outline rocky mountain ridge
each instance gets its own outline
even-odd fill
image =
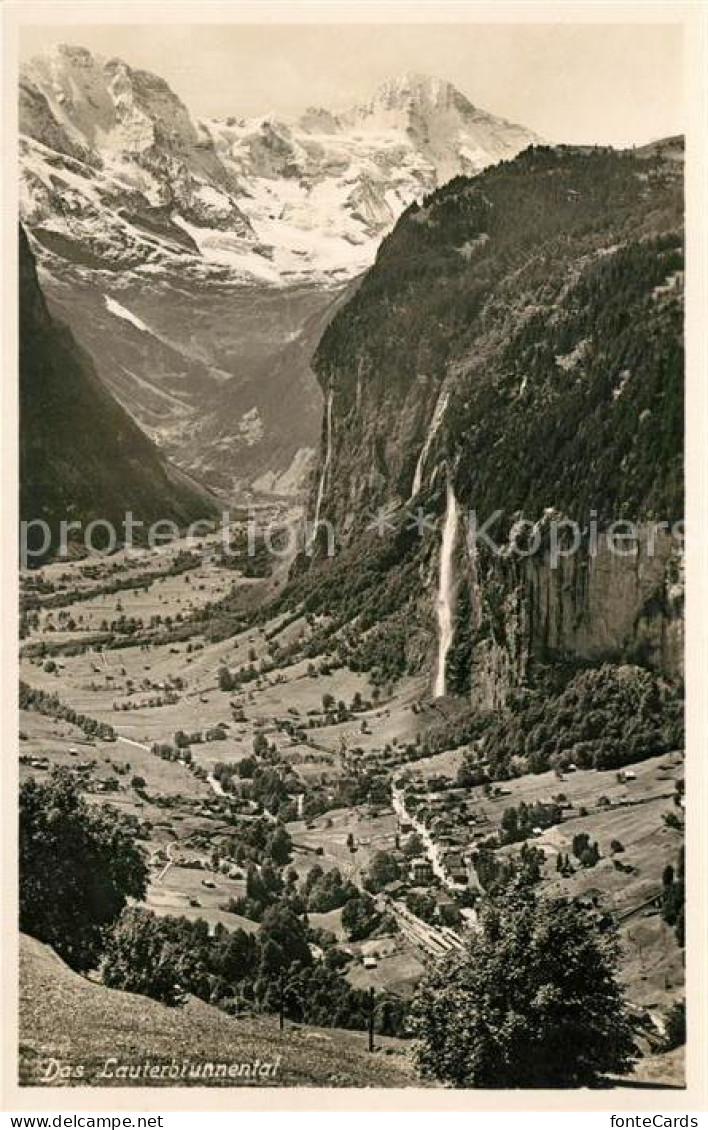
[[[330,284],[361,272],[373,259],[377,242],[411,200],[458,173],[475,173],[491,162],[510,157],[537,138],[529,131],[475,108],[452,84],[423,76],[404,76],[384,84],[366,104],[340,113],[314,108],[294,121],[263,118],[197,122],[163,79],[114,59],[101,59],[84,48],[62,45],[24,65],[20,89],[21,163],[23,190],[23,218],[47,253],[110,270],[178,271],[197,277],[206,275],[270,285],[287,285],[294,280]]]

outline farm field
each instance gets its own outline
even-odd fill
[[[372,857],[377,851],[390,850],[396,845],[397,820],[392,810],[373,816],[366,807],[333,810],[311,822],[309,829],[302,820],[288,825],[296,850],[303,844],[311,854],[322,848],[321,855],[308,854],[308,858],[326,868],[337,867],[344,874],[359,882]],[[348,835],[353,836],[356,851],[352,852],[347,843]],[[299,851],[298,856],[307,854]]]
[[[357,947],[350,947],[361,956],[373,957],[376,962],[375,968],[366,968],[361,961],[351,964],[347,971],[347,979],[353,987],[366,990],[373,988],[381,991],[385,990],[398,993],[405,998],[411,997],[415,986],[425,971],[424,956],[413,948],[410,943],[400,936],[375,938]]]

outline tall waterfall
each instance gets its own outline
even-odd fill
[[[426,438],[418,459],[410,494],[409,501],[416,497],[420,490],[422,483],[422,478],[425,465],[433,440],[438,430],[448,403],[450,392],[444,389],[441,393],[436,404]]]
[[[314,518],[310,540],[311,544],[316,538],[321,509],[331,458],[332,436],[332,419],[333,391],[331,387],[327,394],[326,407],[326,424],[325,451],[318,488]]]
[[[452,482],[448,477],[447,488],[447,501],[440,556],[439,582],[437,601],[438,635],[438,653],[437,670],[434,689],[435,697],[443,697],[446,692],[446,661],[453,638],[455,626],[454,599],[454,573],[453,562],[458,520],[458,507]]]

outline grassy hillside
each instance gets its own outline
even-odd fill
[[[290,1027],[281,1035],[274,1017],[236,1019],[191,997],[182,1007],[169,1008],[147,998],[106,988],[71,971],[49,947],[23,935],[20,956],[20,1085],[35,1085],[42,1081],[49,1058],[74,1067],[74,1077],[63,1081],[65,1085],[176,1085],[169,1080],[99,1078],[108,1059],[131,1065],[184,1063],[272,1064],[280,1059],[274,1077],[255,1081],[242,1077],[184,1081],[179,1085],[325,1087],[398,1087],[419,1085],[401,1041],[376,1039],[380,1049],[373,1055],[367,1052],[364,1033]],[[79,1064],[84,1066],[83,1077],[76,1075]]]

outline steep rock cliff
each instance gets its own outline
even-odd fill
[[[24,231],[20,227],[19,264],[20,355],[19,360],[20,409],[20,519],[25,521],[44,520],[52,531],[54,551],[60,522],[77,521],[85,525],[94,519],[111,522],[120,538],[126,511],[132,511],[135,521],[148,524],[162,518],[184,525],[197,518],[217,516],[215,498],[169,464],[100,381],[89,355],[79,347],[70,331],[51,316],[39,284],[35,262]]]
[[[675,677],[681,668],[681,544],[665,530],[654,536],[651,523],[680,521],[683,511],[683,336],[682,167],[680,142],[675,139],[643,152],[539,147],[470,179],[459,177],[407,212],[381,247],[375,264],[348,305],[332,320],[315,357],[316,372],[332,406],[330,449],[322,452],[316,492],[321,496],[319,517],[333,524],[337,548],[333,561],[321,557],[311,570],[310,590],[333,602],[340,621],[353,611],[352,590],[371,625],[402,628],[398,668],[434,667],[435,597],[446,480],[453,484],[466,534],[473,514],[480,525],[494,516],[493,539],[504,551],[470,547],[467,536],[458,536],[455,551],[456,637],[448,657],[450,689],[496,706],[510,687],[526,679],[534,662],[633,658]],[[600,531],[594,552],[585,545],[551,569],[547,545],[529,556],[508,550],[516,522],[547,524],[550,513]],[[642,527],[634,555],[611,552],[603,531],[620,518]]]

